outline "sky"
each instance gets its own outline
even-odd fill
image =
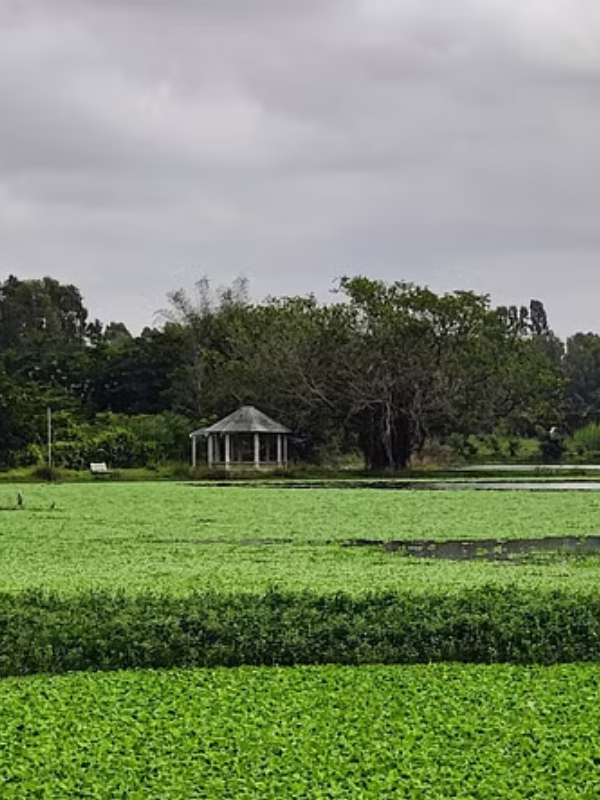
[[[92,317],[126,322],[134,332],[154,322],[169,293],[207,276],[215,287],[245,276],[254,298],[313,293],[326,302],[340,276],[361,274],[387,281],[409,280],[440,292],[469,289],[490,295],[495,305],[543,300],[552,326],[561,336],[600,328],[600,4],[595,0],[0,0],[0,280],[12,273],[21,278],[50,276],[79,287]]]

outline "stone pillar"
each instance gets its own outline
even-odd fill
[[[260,466],[260,433],[254,433],[254,465],[257,470]]]

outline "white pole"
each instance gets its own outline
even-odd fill
[[[230,465],[231,456],[230,439],[230,434],[226,433],[225,436],[225,468],[228,469]]]
[[[282,465],[282,436],[281,434],[277,434],[277,465],[280,466]]]
[[[192,436],[192,467],[195,468],[197,463],[197,445],[196,436]]]
[[[212,435],[209,434],[207,437],[207,456],[208,464],[209,468],[212,468],[214,459],[213,450],[213,445],[214,443]]]
[[[254,465],[257,470],[260,466],[260,433],[254,433]]]

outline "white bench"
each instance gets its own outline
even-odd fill
[[[90,471],[94,476],[107,475],[111,475],[111,470],[108,469],[106,462],[91,462],[90,465]]]

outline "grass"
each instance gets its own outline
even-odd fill
[[[576,665],[551,668],[481,667],[436,665],[419,667],[252,669],[114,673],[107,675],[78,674],[53,678],[11,679],[0,682],[0,782],[5,800],[68,800],[72,798],[158,800],[305,798],[455,798],[459,800],[519,799],[596,800],[600,790],[598,755],[600,748],[600,671],[595,667]]]
[[[586,590],[599,582],[600,562],[595,557],[539,564],[418,561],[373,549],[341,547],[341,543],[352,538],[397,539],[513,538],[596,533],[600,532],[600,495],[581,493],[374,491],[323,489],[303,490],[166,483],[113,483],[108,481],[82,485],[7,485],[0,487],[0,592],[43,588],[71,594],[90,589],[168,592],[178,594],[209,589],[231,592],[278,589],[360,593],[376,589],[430,591],[483,584],[564,587]],[[23,493],[24,509],[13,509],[19,488]]]

